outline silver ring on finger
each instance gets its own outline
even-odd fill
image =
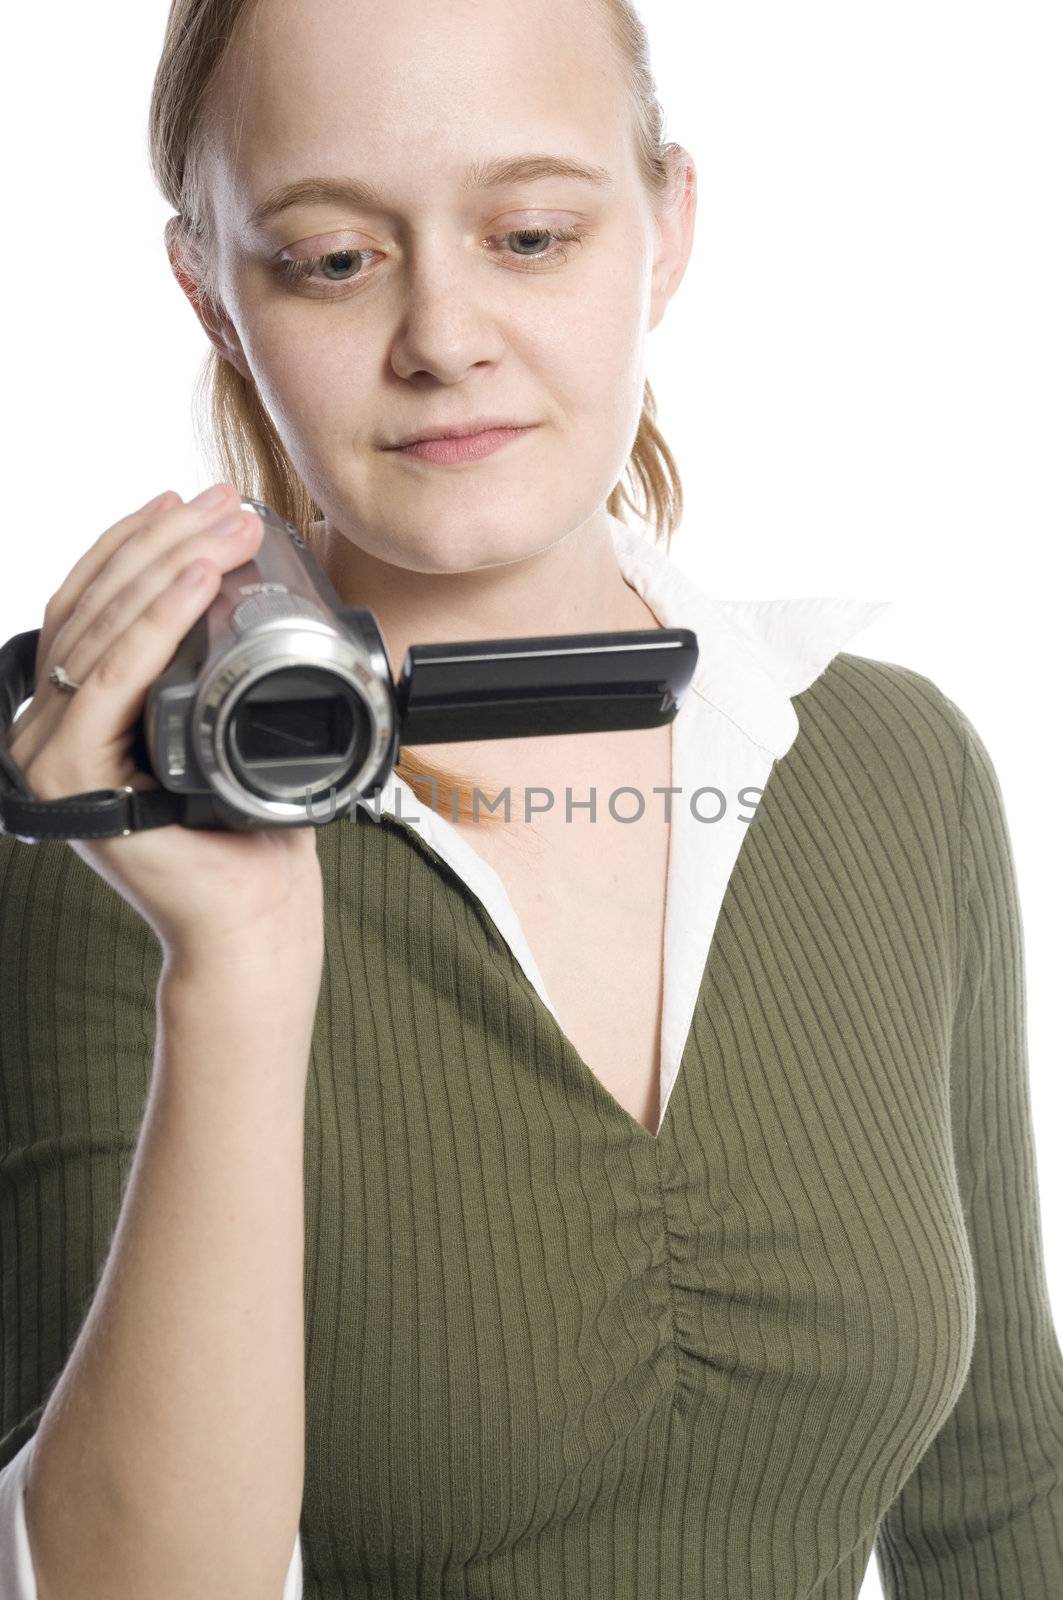
[[[57,687],[70,693],[75,692],[81,685],[70,678],[62,666],[56,666],[51,669],[48,676],[51,683]]]

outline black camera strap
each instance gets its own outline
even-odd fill
[[[21,705],[34,693],[39,628],[14,635],[0,647],[0,831],[28,844],[47,839],[74,839],[124,836],[134,831],[174,824],[181,818],[183,798],[164,789],[137,791],[129,787],[92,791],[47,801],[34,798],[7,748],[9,729]]]

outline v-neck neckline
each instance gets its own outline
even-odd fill
[[[726,913],[737,892],[744,857],[755,845],[755,830],[748,826],[741,839],[724,886],[675,1073],[656,1131],[651,1131],[627,1110],[583,1057],[549,1005],[545,1003],[486,902],[450,861],[431,845],[413,823],[384,810],[374,825],[387,822],[410,837],[474,900],[496,939],[506,951],[518,980],[525,988],[531,1001],[577,1067],[579,1074],[605,1103],[612,1114],[624,1124],[634,1143],[645,1143],[658,1152],[664,1140],[672,1138],[674,1098],[687,1069],[698,1011],[707,987],[713,984],[722,931],[726,928]],[[662,1031],[663,1035],[663,1003],[668,990],[667,952],[662,965]],[[491,864],[469,845],[479,861],[505,888]],[[761,801],[767,789],[778,763],[773,760],[765,777]],[[667,927],[668,902],[666,893],[665,922]],[[661,1073],[665,1069],[662,1044]]]

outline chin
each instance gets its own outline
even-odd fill
[[[505,565],[533,557],[556,541],[555,530],[544,527],[539,538],[532,518],[510,508],[500,508],[493,516],[480,514],[470,519],[466,509],[451,510],[447,515],[436,515],[430,511],[391,522],[374,553],[398,566],[426,573],[459,573]]]

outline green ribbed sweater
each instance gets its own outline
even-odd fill
[[[318,831],[326,894],[326,952],[305,1105],[307,1475],[301,1532],[306,1600],[438,1596],[554,1600],[854,1600],[873,1553],[889,1600],[1059,1600],[1063,1593],[1063,1365],[1046,1291],[1028,1093],[1022,929],[1007,825],[993,764],[965,714],[922,674],[843,652],[796,701],[801,733],[774,769],[725,893],[676,1087],[657,1139],[621,1110],[566,1039],[477,898],[407,822],[357,814]],[[0,1467],[30,1436],[72,1347],[108,1250],[149,1084],[161,951],[146,924],[64,844],[0,840],[0,1141],[3,1355]]]

